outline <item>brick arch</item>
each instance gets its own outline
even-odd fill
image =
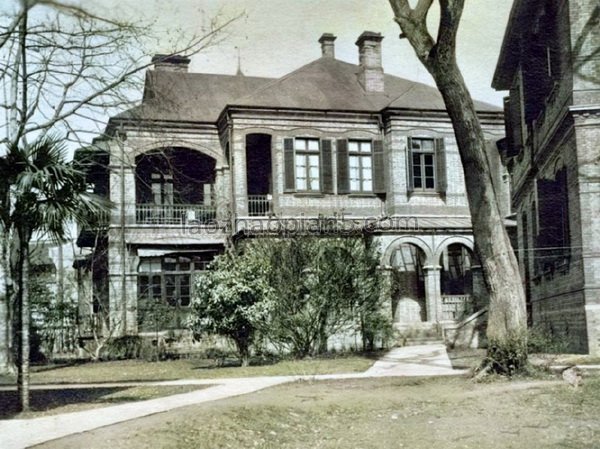
[[[215,148],[199,144],[192,141],[181,139],[165,139],[163,140],[155,140],[150,143],[143,145],[136,145],[130,148],[133,150],[131,153],[134,159],[143,154],[167,148],[182,148],[198,152],[214,159],[217,167],[229,164],[225,159],[224,153],[219,146],[219,150],[215,150]]]
[[[449,246],[453,244],[461,244],[467,247],[471,252],[475,253],[475,247],[473,239],[468,237],[460,236],[453,236],[445,239],[437,245],[432,261],[437,265],[439,264],[439,260],[444,250]]]
[[[404,237],[399,237],[392,241],[384,252],[382,257],[381,264],[384,266],[391,266],[391,259],[395,250],[396,250],[403,244],[411,244],[416,246],[424,252],[425,256],[425,265],[429,265],[432,259],[433,254],[432,250],[428,244],[422,239],[418,237],[410,236],[402,236]]]

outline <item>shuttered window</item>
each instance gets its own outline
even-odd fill
[[[408,149],[409,191],[434,191],[445,195],[447,187],[445,147],[443,138],[417,138],[413,137],[408,139]]]
[[[383,144],[381,140],[353,140],[339,139],[337,143],[337,194],[358,193],[385,193],[386,189],[385,185],[384,166]]]
[[[373,166],[372,141],[360,141],[352,140],[348,142],[348,156],[349,182],[350,192],[373,192]]]
[[[435,143],[434,139],[424,138],[410,138],[411,146],[410,157],[411,155],[410,167],[412,178],[412,190],[434,190],[436,186],[435,169]]]
[[[320,191],[321,182],[320,175],[320,147],[318,139],[294,138],[295,166],[295,171],[296,191],[316,192]]]

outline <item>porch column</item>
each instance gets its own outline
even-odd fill
[[[234,134],[232,145],[233,157],[233,183],[235,212],[236,216],[248,216],[247,175],[246,153],[245,140],[245,134]]]
[[[381,289],[380,293],[382,301],[381,301],[384,313],[390,313],[392,316],[392,323],[397,322],[397,318],[394,312],[395,312],[392,297],[392,282],[393,268],[390,266],[381,267],[382,277],[382,282]]]
[[[216,212],[216,217],[219,224],[229,224],[231,206],[230,183],[230,172],[228,167],[217,167],[215,170],[215,190]]]
[[[137,277],[131,272],[132,266],[132,258],[127,247],[123,255],[120,242],[111,242],[109,244],[109,298],[110,330],[111,336],[133,335],[137,334]]]
[[[442,318],[442,306],[441,283],[440,271],[442,267],[438,265],[433,266],[425,266],[423,267],[425,274],[425,294],[427,314],[427,322],[439,322]]]

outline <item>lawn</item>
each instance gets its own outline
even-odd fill
[[[209,387],[209,385],[186,385],[182,386],[110,386],[98,388],[89,388],[83,387],[63,389],[52,388],[44,389],[35,389],[30,392],[31,411],[26,413],[17,413],[19,400],[16,391],[0,391],[0,419],[13,418],[30,418],[79,411],[118,404],[127,402],[138,401],[193,391]]]
[[[322,382],[300,382],[283,385],[249,395],[175,410],[46,443],[42,448],[146,448],[150,447],[192,449],[243,448],[293,449],[316,448],[329,449],[386,449],[409,448],[413,449],[516,448],[597,448],[600,437],[600,379],[586,379],[584,386],[577,391],[558,380],[499,381],[477,384],[466,378],[381,378]]]
[[[369,368],[380,354],[358,354],[335,357],[323,357],[300,360],[283,360],[278,362],[259,364],[243,368],[238,366],[219,366],[214,360],[198,359],[187,359],[153,362],[134,360],[115,361],[53,366],[38,366],[33,368],[31,379],[32,384],[86,383],[175,380],[180,379],[215,379],[231,377],[245,377],[287,375],[306,375],[362,372]],[[4,383],[11,383],[11,379],[4,379]]]

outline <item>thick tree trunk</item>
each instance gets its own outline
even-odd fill
[[[408,0],[389,0],[397,22],[415,50],[417,56],[432,75],[443,98],[454,129],[463,167],[476,247],[481,260],[486,284],[490,295],[487,332],[488,340],[488,356],[495,371],[511,373],[521,368],[527,360],[527,333],[525,297],[515,256],[504,226],[504,219],[500,212],[486,153],[486,142],[472,99],[456,62],[456,36],[465,0],[440,0],[440,18],[437,41],[428,33],[426,19],[434,0],[419,0],[415,8],[411,8]]]
[[[494,340],[503,340],[526,329],[526,316],[524,294],[520,278],[517,262],[504,225],[504,220],[499,211],[498,200],[492,181],[492,177],[485,150],[486,144],[481,127],[472,101],[461,75],[456,66],[444,65],[435,69],[434,76],[444,98],[448,112],[452,121],[465,174],[465,179],[476,244],[482,260],[486,282],[490,295],[490,319],[488,327],[488,336]]]
[[[516,258],[504,225],[504,217],[500,214],[498,199],[493,185],[490,167],[487,159],[485,138],[470,95],[457,65],[446,58],[441,58],[442,63],[432,63],[432,73],[444,100],[453,125],[465,174],[465,180],[477,250],[481,259],[485,280],[490,296],[487,334],[489,342],[490,355],[504,359],[504,353],[512,354],[506,362],[498,360],[509,371],[519,368],[526,359],[526,334],[527,326],[524,290],[521,282]],[[503,372],[502,366],[497,366]]]

